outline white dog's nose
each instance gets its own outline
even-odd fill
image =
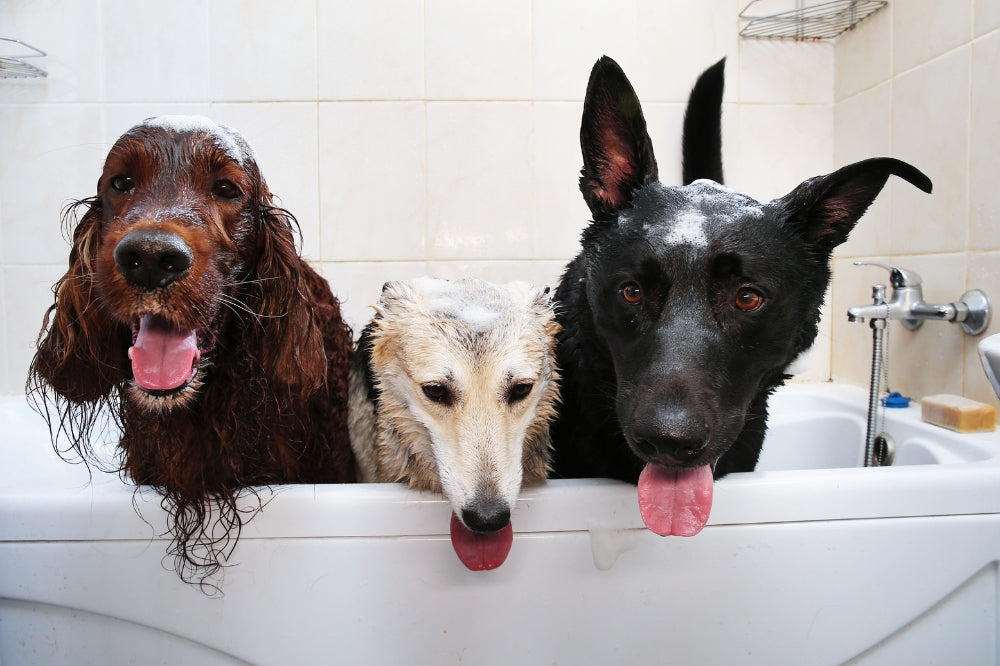
[[[510,508],[505,500],[498,498],[487,498],[478,495],[470,504],[462,509],[462,520],[469,529],[478,532],[486,533],[495,532],[504,528],[510,521]]]

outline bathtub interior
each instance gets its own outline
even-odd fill
[[[791,384],[778,390],[771,399],[767,434],[757,471],[802,470],[863,467],[867,419],[867,393],[858,387],[834,384]],[[907,408],[879,408],[880,429],[891,436],[897,447],[894,466],[967,463],[988,460],[997,454],[996,444],[998,440],[996,433],[960,434],[922,421],[919,403],[911,402]]]

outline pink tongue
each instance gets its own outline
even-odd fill
[[[497,532],[487,534],[471,531],[464,525],[454,512],[451,518],[450,530],[453,548],[460,559],[467,568],[474,571],[491,570],[500,566],[505,560],[511,548],[513,536],[512,527],[510,523]]]
[[[659,535],[693,536],[699,533],[707,522],[711,509],[713,493],[713,475],[709,465],[691,469],[667,467],[648,463],[640,475],[638,483],[638,499],[641,516],[648,529]]]
[[[138,385],[147,390],[169,390],[177,388],[190,381],[200,358],[195,330],[181,331],[174,330],[154,320],[149,314],[141,318],[139,331],[135,342],[129,353],[132,363],[133,376]]]

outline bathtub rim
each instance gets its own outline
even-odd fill
[[[707,529],[729,525],[853,519],[1000,513],[1000,448],[994,457],[982,461],[869,469],[854,468],[766,471],[730,475],[716,482],[713,506]],[[447,537],[451,507],[441,498],[390,484],[308,485],[302,484],[260,489],[266,507],[246,524],[240,538]],[[76,466],[78,481],[44,486],[0,480],[0,541],[164,539],[165,517],[154,492],[125,484],[116,475],[93,470],[93,480],[87,484],[84,466]],[[633,485],[604,479],[555,480],[523,489],[511,518],[516,534],[574,531],[643,529]],[[854,401],[861,389],[843,384],[791,384],[786,390],[804,394],[817,392],[834,400]],[[38,452],[38,459],[65,466],[45,440],[45,453]],[[991,436],[961,435],[981,441],[1000,441],[996,432]],[[20,397],[0,397],[1,403]],[[242,506],[254,506],[248,497]]]

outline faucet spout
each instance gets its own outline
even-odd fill
[[[958,323],[967,334],[978,335],[987,329],[990,320],[991,310],[988,297],[980,290],[967,291],[958,301],[945,304],[936,304],[924,302],[922,294],[922,278],[915,272],[887,265],[855,262],[855,265],[877,265],[890,271],[892,290],[891,300],[886,302],[884,285],[874,285],[873,290],[873,304],[850,307],[847,313],[849,322],[871,320],[873,326],[878,322],[892,319],[899,320],[907,330],[917,330],[925,320],[944,321]]]
[[[848,320],[851,322],[863,322],[867,319],[878,320],[885,320],[890,318],[890,308],[889,304],[884,303],[876,304],[855,306],[848,308]]]

